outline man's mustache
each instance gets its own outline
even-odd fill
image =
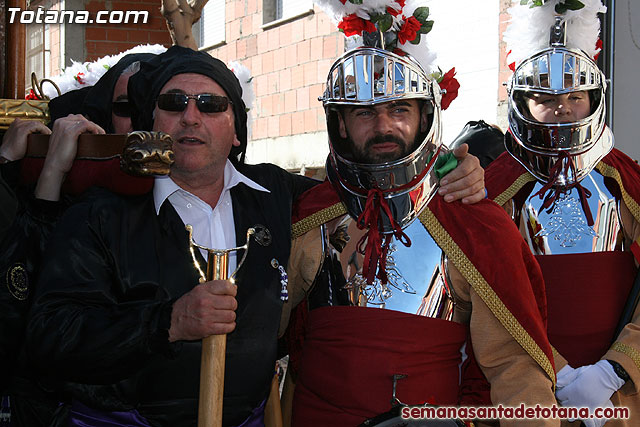
[[[406,145],[404,140],[397,136],[390,134],[384,135],[377,135],[369,139],[365,144],[365,148],[368,149],[372,147],[377,144],[387,143],[391,142],[396,144],[401,147],[405,147]]]

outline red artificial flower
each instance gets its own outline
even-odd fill
[[[28,93],[25,95],[25,99],[28,100],[38,100],[40,99],[36,94],[33,89],[30,89]]]
[[[513,72],[515,72],[515,61],[507,64],[509,69]],[[512,50],[509,50],[507,53],[506,57],[508,58],[509,56],[512,52]]]
[[[422,24],[413,16],[412,16],[407,19],[403,16],[405,20],[397,35],[400,44],[404,44],[408,41],[412,41],[416,38],[418,30],[421,28]]]
[[[402,7],[400,10],[396,10],[389,6],[386,10],[388,14],[389,14],[395,17],[401,13],[402,11]]]
[[[405,1],[407,0],[395,0],[397,4],[398,3],[400,5],[401,9],[405,6]]]
[[[594,61],[597,61],[599,56],[602,51],[603,45],[603,41],[599,37],[596,43],[596,48],[600,50],[598,52],[594,57]]]
[[[458,91],[460,87],[459,83],[455,77],[455,67],[444,74],[438,83],[439,83],[440,88],[447,92],[442,97],[441,105],[443,110],[446,110],[454,99],[458,96]]]
[[[80,72],[73,78],[80,84],[85,84],[84,80],[84,73]]]
[[[347,16],[338,24],[338,28],[344,32],[345,36],[362,35],[362,31],[371,32],[375,32],[376,28],[374,24],[370,21],[362,19],[355,14],[352,14]]]
[[[343,5],[345,5],[347,0],[340,0]]]

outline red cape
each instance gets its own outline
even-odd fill
[[[520,235],[518,230],[502,208],[487,200],[471,206],[457,202],[447,203],[437,194],[418,217],[427,228],[431,235],[507,330],[555,382],[552,353],[546,334],[546,301],[542,276],[539,266]],[[293,237],[298,236],[346,212],[331,183],[327,181],[309,190],[299,198],[293,209]],[[518,282],[522,286],[513,286]]]

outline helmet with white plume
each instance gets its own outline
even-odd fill
[[[429,8],[418,0],[378,0],[316,0],[317,4],[331,17],[347,38],[348,51],[334,62],[328,74],[326,88],[321,100],[325,108],[330,149],[327,165],[327,176],[338,192],[350,215],[357,219],[358,227],[369,228],[367,247],[377,246],[377,250],[384,254],[392,236],[406,244],[402,230],[419,214],[436,192],[438,181],[434,166],[446,150],[441,141],[441,111],[443,96],[437,79],[453,79],[454,69],[443,76],[433,64],[436,54],[427,46],[426,35],[434,24],[429,18]],[[373,162],[355,154],[353,142],[347,132],[341,133],[340,124],[346,112],[359,107],[375,108],[380,104],[405,101],[416,102],[426,125],[417,130],[415,141],[407,141],[408,147],[400,157]],[[375,260],[365,257],[365,274],[370,284],[373,279],[376,264],[380,262],[378,277],[385,282],[384,255]],[[455,82],[448,97],[456,97],[458,84]]]
[[[521,4],[520,0],[515,0],[518,4],[509,9],[512,20],[504,35],[514,73],[507,86],[509,97],[508,107],[509,135],[506,139],[507,150],[528,170],[538,179],[558,188],[566,188],[580,182],[613,147],[613,135],[605,123],[605,101],[606,79],[592,58],[601,50],[597,47],[600,28],[598,14],[606,11],[600,0],[583,0],[575,4],[560,0],[549,0],[540,5],[534,4]],[[535,117],[530,108],[532,98],[573,95],[588,97],[589,111],[581,117],[559,117],[560,108],[552,121]]]

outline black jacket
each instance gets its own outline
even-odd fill
[[[109,395],[95,399],[87,392],[84,403],[105,410],[136,409],[154,425],[193,426],[196,420],[201,348],[201,341],[169,343],[168,336],[172,303],[198,284],[198,275],[190,255],[184,225],[169,202],[164,203],[158,216],[154,211],[153,195],[149,194],[136,197],[103,197],[93,202],[76,204],[66,212],[51,238],[38,285],[27,332],[27,345],[41,374],[54,380],[106,386],[89,388]],[[270,245],[265,247],[252,242],[245,263],[237,275],[238,305],[235,331],[228,335],[225,378],[224,425],[239,425],[267,395],[276,360],[277,334],[281,309],[279,272],[270,264],[273,258],[286,267],[290,249],[291,202],[314,183],[271,165],[239,166],[239,171],[271,192],[264,193],[240,184],[231,190],[237,242],[244,242],[247,228],[257,224],[267,226],[273,238]]]

